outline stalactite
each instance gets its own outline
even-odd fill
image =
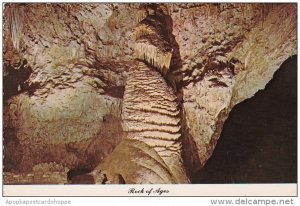
[[[140,22],[148,16],[148,14],[146,10],[140,10],[137,12],[136,19],[137,23],[139,23]]]
[[[13,45],[19,52],[20,48],[20,43],[22,38],[22,34],[23,26],[22,17],[23,9],[16,5],[12,4],[8,7],[5,7],[8,9],[7,16],[8,14],[7,22],[9,29],[10,34]]]
[[[157,47],[153,45],[141,42],[136,42],[138,43],[135,43],[134,51],[135,51],[136,58],[150,62],[153,66],[157,68],[164,74],[166,74],[170,65],[172,54],[171,52],[164,52],[162,51]]]
[[[148,25],[142,24],[136,27],[134,32],[135,40],[137,40],[137,39],[146,35],[154,35],[155,33],[154,28],[152,28]]]
[[[166,74],[170,65],[171,60],[172,56],[172,48],[170,44],[170,41],[168,33],[167,22],[167,15],[169,14],[168,7],[164,5],[157,6],[151,4],[146,7],[148,13],[155,8],[154,13],[157,15],[149,15],[140,22],[135,29],[135,45],[134,49],[136,58],[143,60],[147,62],[153,66],[159,69],[162,73],[162,74]]]

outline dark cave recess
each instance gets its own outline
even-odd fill
[[[268,83],[265,89],[260,91],[252,98],[248,99],[234,107],[225,123],[219,140],[212,156],[204,167],[193,180],[193,183],[297,183],[297,56],[292,56],[283,63],[280,68],[274,75],[273,79]]]

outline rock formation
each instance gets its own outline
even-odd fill
[[[128,73],[123,101],[122,118],[122,125],[125,136],[123,141],[132,140],[125,144],[120,144],[107,159],[94,170],[93,174],[97,180],[97,174],[105,173],[108,179],[113,179],[116,174],[122,177],[125,182],[130,184],[137,183],[189,183],[182,161],[182,149],[180,125],[179,109],[176,96],[164,78],[164,75],[168,72],[172,54],[172,49],[169,36],[168,25],[166,20],[169,14],[164,11],[168,10],[160,5],[153,4],[144,12],[147,13],[135,29],[141,33],[135,36],[135,53],[137,60],[136,66],[130,68]],[[145,27],[151,27],[151,32],[141,32]],[[142,150],[132,157],[129,154],[138,149]]]
[[[3,48],[4,148],[4,171],[12,173],[32,173],[37,164],[51,172],[47,164],[53,162],[72,171],[84,168],[96,175],[105,168],[116,173],[112,177],[108,175],[108,182],[127,183],[186,183],[184,169],[191,180],[195,172],[201,169],[212,154],[220,134],[224,122],[233,106],[250,97],[265,86],[282,63],[297,52],[296,16],[297,4],[239,4],[235,3],[207,4],[190,3],[154,4],[52,4],[5,4],[4,17]],[[163,155],[172,148],[175,155],[166,154],[173,158],[166,159]],[[115,170],[120,164],[126,168],[123,174]],[[120,160],[127,155],[128,160],[136,158],[136,163]],[[144,162],[151,167],[151,171],[140,165]],[[100,184],[106,182],[101,178]]]

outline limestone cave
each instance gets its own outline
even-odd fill
[[[184,184],[219,183],[297,183],[297,3],[5,3],[3,13],[3,170],[4,184]]]

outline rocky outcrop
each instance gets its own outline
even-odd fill
[[[44,103],[35,98],[22,95],[12,98],[8,102],[4,112],[5,120],[5,129],[4,133],[6,137],[4,142],[7,150],[12,150],[16,145],[22,152],[16,157],[13,153],[16,151],[9,151],[4,155],[8,163],[5,168],[9,169],[9,165],[14,164],[17,170],[28,171],[35,164],[52,161],[61,163],[72,169],[79,167],[93,168],[96,160],[100,161],[115,147],[122,137],[122,131],[120,119],[121,104],[121,100],[107,96],[100,96],[93,92],[73,89],[65,89],[55,94],[51,94],[46,98]]]
[[[4,17],[3,77],[4,81],[4,171],[17,172],[31,171],[36,164],[55,162],[71,169],[84,168],[92,170],[110,154],[123,138],[123,130],[121,126],[121,117],[126,81],[140,75],[129,70],[137,66],[135,58],[150,60],[164,77],[154,80],[159,82],[165,81],[176,100],[177,109],[171,106],[167,108],[168,115],[179,112],[180,121],[183,162],[190,175],[201,168],[212,154],[220,134],[224,122],[233,106],[250,97],[265,86],[282,63],[297,52],[296,16],[297,4],[205,4],[191,3],[158,5],[162,14],[167,14],[163,26],[155,21],[148,20],[142,21],[148,14],[153,14],[154,10],[146,4],[5,4]],[[158,34],[160,42],[143,36]],[[161,83],[157,88],[158,92],[169,93]],[[166,130],[178,133],[175,127],[164,126]],[[121,156],[115,150],[112,154],[116,158]],[[165,180],[172,182],[166,172]],[[125,147],[128,143],[123,143],[119,148]],[[123,182],[117,173],[118,181]],[[144,127],[145,122],[138,123]],[[162,168],[156,171],[167,171]],[[132,156],[140,154],[132,152]],[[134,41],[137,46],[134,50]],[[146,57],[140,54],[147,53]]]

